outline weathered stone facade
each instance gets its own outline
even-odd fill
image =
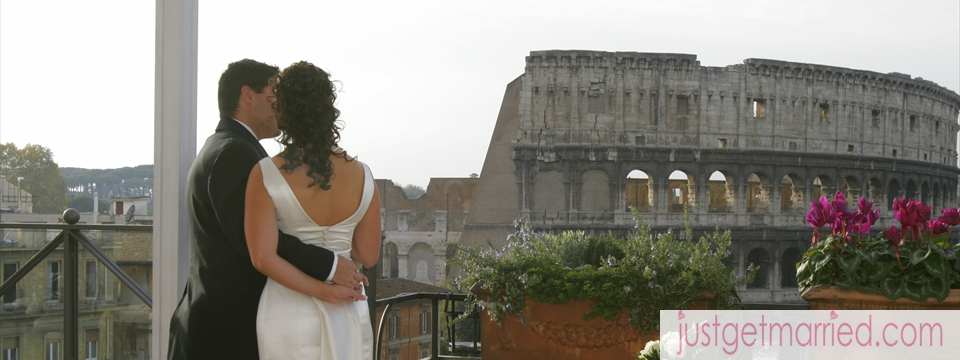
[[[469,244],[490,240],[501,245],[518,217],[528,218],[535,227],[549,232],[570,229],[622,233],[630,232],[634,223],[628,207],[640,209],[643,220],[657,230],[682,226],[684,204],[689,207],[695,232],[711,231],[716,227],[731,229],[735,240],[731,265],[741,273],[749,261],[762,265],[761,275],[744,295],[749,302],[799,301],[792,266],[808,246],[811,231],[803,218],[811,200],[843,190],[851,207],[862,196],[877,200],[884,228],[893,222],[889,207],[895,197],[918,198],[938,209],[957,205],[958,168],[956,148],[960,95],[931,82],[899,73],[886,74],[819,65],[756,59],[725,67],[701,67],[695,55],[580,51],[534,51],[526,59],[525,73],[508,85],[483,169],[474,207],[467,219],[462,242]]]
[[[464,220],[470,209],[478,179],[470,178],[431,178],[425,194],[416,199],[408,199],[401,188],[389,180],[375,180],[380,191],[382,227],[384,234],[381,268],[383,277],[407,279],[430,285],[441,285],[446,278],[447,270],[446,260],[448,256],[447,244],[459,243],[463,228]]]

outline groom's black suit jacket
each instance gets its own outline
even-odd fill
[[[258,359],[256,329],[256,319],[259,299],[267,278],[255,269],[251,261],[244,235],[244,200],[248,177],[253,165],[268,155],[251,133],[234,119],[226,118],[220,121],[215,133],[207,139],[190,170],[186,186],[187,209],[190,226],[190,271],[184,293],[172,318],[170,328],[169,359]],[[281,233],[278,244],[278,254],[309,275],[322,280],[327,278],[333,264],[334,254],[328,250],[303,243],[296,238]]]

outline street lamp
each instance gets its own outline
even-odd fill
[[[17,212],[20,213],[22,212],[22,195],[21,182],[24,178],[21,176],[20,178],[19,176],[17,180],[18,182],[17,186],[18,190],[18,207]]]

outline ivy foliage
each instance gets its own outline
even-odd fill
[[[950,247],[943,241],[905,241],[895,248],[896,243],[880,236],[869,237],[857,242],[838,241],[835,237],[829,236],[822,239],[808,250],[796,266],[799,288],[802,293],[815,286],[837,286],[843,289],[872,293],[880,291],[892,301],[902,297],[921,302],[935,297],[939,303],[947,298],[951,289],[960,289],[960,262],[957,255],[960,251],[960,244]]]
[[[638,331],[645,332],[659,328],[659,309],[688,309],[705,290],[715,294],[713,307],[717,309],[732,309],[742,306],[736,292],[751,280],[757,269],[752,265],[746,277],[738,277],[722,261],[730,255],[730,232],[716,230],[693,242],[688,218],[685,224],[684,241],[672,231],[656,235],[641,221],[638,212],[633,212],[637,227],[636,235],[624,238],[611,235],[587,236],[581,231],[568,231],[557,234],[536,233],[522,220],[516,221],[516,232],[508,237],[506,247],[496,248],[490,244],[471,247],[458,246],[456,254],[449,262],[463,270],[457,284],[463,289],[481,281],[492,296],[485,302],[472,293],[468,298],[468,306],[476,305],[487,311],[494,321],[501,322],[507,317],[516,316],[525,324],[524,311],[527,299],[543,303],[562,304],[571,301],[592,300],[595,304],[583,319],[604,318],[613,321],[624,307],[630,309],[629,321]]]

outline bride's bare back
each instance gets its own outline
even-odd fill
[[[286,164],[286,160],[278,155],[272,158],[275,165],[281,169],[281,173],[293,191],[297,199],[307,214],[318,226],[332,226],[350,217],[359,208],[363,190],[364,178],[364,170],[362,164],[356,161],[348,161],[342,157],[330,156],[333,172],[329,180],[330,190],[324,190],[318,186],[309,186],[314,178],[307,176],[309,165],[300,165],[291,172],[284,171],[281,166]],[[379,202],[371,208],[379,208]]]

